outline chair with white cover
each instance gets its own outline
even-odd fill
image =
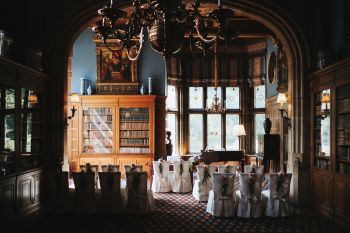
[[[253,165],[244,165],[244,173],[249,173],[264,174],[264,165],[257,165],[259,166]]]
[[[95,173],[93,172],[73,172],[72,174],[75,187],[75,201],[74,199],[75,206],[74,208],[77,214],[92,214],[96,213],[96,206],[95,185]]]
[[[189,171],[189,162],[187,161],[174,161],[173,164],[174,171],[173,172],[169,174],[169,179],[170,183],[171,191],[177,193],[187,193],[192,191],[192,187],[191,178]]]
[[[228,165],[219,165],[217,166],[218,170],[218,173],[236,173],[238,166]]]
[[[123,210],[124,202],[123,197],[122,197],[120,188],[121,174],[120,172],[98,172],[100,181],[101,189],[99,212],[103,214],[118,214],[122,212]]]
[[[216,166],[201,165],[197,165],[196,168],[196,177],[197,177],[194,181],[192,194],[194,198],[200,202],[207,202],[208,200],[209,192],[212,188],[212,180],[213,174],[216,170]]]
[[[166,192],[170,192],[169,173],[169,163],[165,161],[153,161],[153,171],[154,171],[152,183],[152,191],[155,192],[161,192],[159,193]]]
[[[235,191],[234,184],[235,174],[231,173],[213,173],[213,189],[209,193],[209,197],[207,205],[206,211],[214,216],[219,217],[223,216],[224,217],[230,217],[234,216],[235,204],[235,194],[234,189]]]
[[[282,217],[289,216],[289,196],[290,186],[292,175],[291,173],[283,174],[273,173],[275,174],[269,174],[270,179],[269,186],[269,190],[262,191],[262,197],[265,208],[265,215],[272,217]]]
[[[142,172],[143,170],[143,166],[141,165],[137,165],[134,164],[130,165],[124,165],[124,170],[125,176],[126,178],[126,173],[129,172]]]
[[[72,203],[71,196],[69,191],[68,176],[68,172],[49,172],[47,178],[48,176],[47,195],[47,201],[48,211],[51,213],[66,213],[71,211],[72,209]]]
[[[262,174],[250,173],[251,174],[245,173],[240,173],[240,190],[236,191],[236,200],[237,216],[247,218],[253,217],[251,218],[257,218],[261,216],[263,211],[262,208],[261,194],[262,184]]]
[[[152,190],[147,190],[147,172],[127,172],[126,175],[127,188],[126,189],[126,212],[130,214],[145,214],[154,210],[155,206],[154,207],[154,202]]]

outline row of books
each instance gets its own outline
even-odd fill
[[[343,174],[344,175],[350,175],[350,164],[342,163],[340,163],[339,166],[339,173]]]
[[[86,122],[88,123],[84,123],[84,130],[95,130],[93,129],[102,130],[112,130],[112,123],[110,122]]]
[[[350,112],[350,98],[345,98],[347,99],[342,99],[337,101],[337,107],[338,112],[342,113],[343,112]]]
[[[108,148],[113,146],[113,142],[112,139],[108,138],[105,138],[101,139],[84,139],[84,147],[86,146],[90,148]]]
[[[125,114],[147,114],[149,113],[149,109],[147,108],[120,108],[120,113],[124,115]]]
[[[84,130],[83,133],[83,137],[86,138],[96,138],[94,139],[103,138],[112,138],[113,136],[113,131],[109,130],[110,131],[95,131],[97,130],[92,131],[88,130]]]
[[[329,169],[330,165],[330,162],[328,160],[320,159],[316,159],[315,164],[316,167],[324,169]]]
[[[131,138],[127,139],[121,139],[120,141],[121,145],[148,145],[149,143],[149,139],[140,139]]]
[[[120,131],[120,137],[145,137],[145,138],[149,137],[149,131]]]
[[[338,128],[338,139],[337,139],[338,141],[338,145],[349,145],[350,143],[350,129]]]
[[[150,149],[148,148],[132,147],[123,147],[121,148],[120,149],[120,153],[150,153]]]
[[[92,148],[84,147],[83,152],[83,153],[88,154],[102,153],[106,153],[107,154],[112,153],[112,150],[114,149],[110,148]]]
[[[84,115],[84,122],[111,122],[112,120],[112,115]]]
[[[112,108],[100,107],[91,107],[87,108],[85,108],[83,109],[83,113],[84,117],[86,115],[99,115],[112,114]]]
[[[121,115],[120,117],[120,121],[147,121],[148,123],[149,119],[149,115],[148,114],[146,115]]]
[[[350,147],[338,147],[337,151],[338,153],[338,158],[342,160],[346,160],[350,161]]]
[[[137,129],[148,130],[149,128],[149,123],[132,123],[128,122],[130,123],[120,123],[120,129],[122,130],[126,130]]]

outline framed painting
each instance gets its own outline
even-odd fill
[[[97,90],[97,94],[137,94],[138,92],[137,67],[137,62],[129,60],[126,52],[124,49],[120,50],[120,47],[117,41],[112,39],[107,42],[109,47],[114,51],[111,51],[106,48],[101,40],[95,39],[96,47],[97,75],[96,86]]]

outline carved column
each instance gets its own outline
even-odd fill
[[[166,159],[166,96],[157,96],[156,101],[156,106],[155,113],[156,111],[155,120],[155,160],[157,160],[160,158]]]

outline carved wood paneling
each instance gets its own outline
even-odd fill
[[[11,221],[13,222],[15,214],[16,207],[15,202],[16,204],[16,197],[15,193],[16,189],[16,182],[15,178],[11,178],[11,179],[1,181],[0,184],[0,218],[5,222]]]

